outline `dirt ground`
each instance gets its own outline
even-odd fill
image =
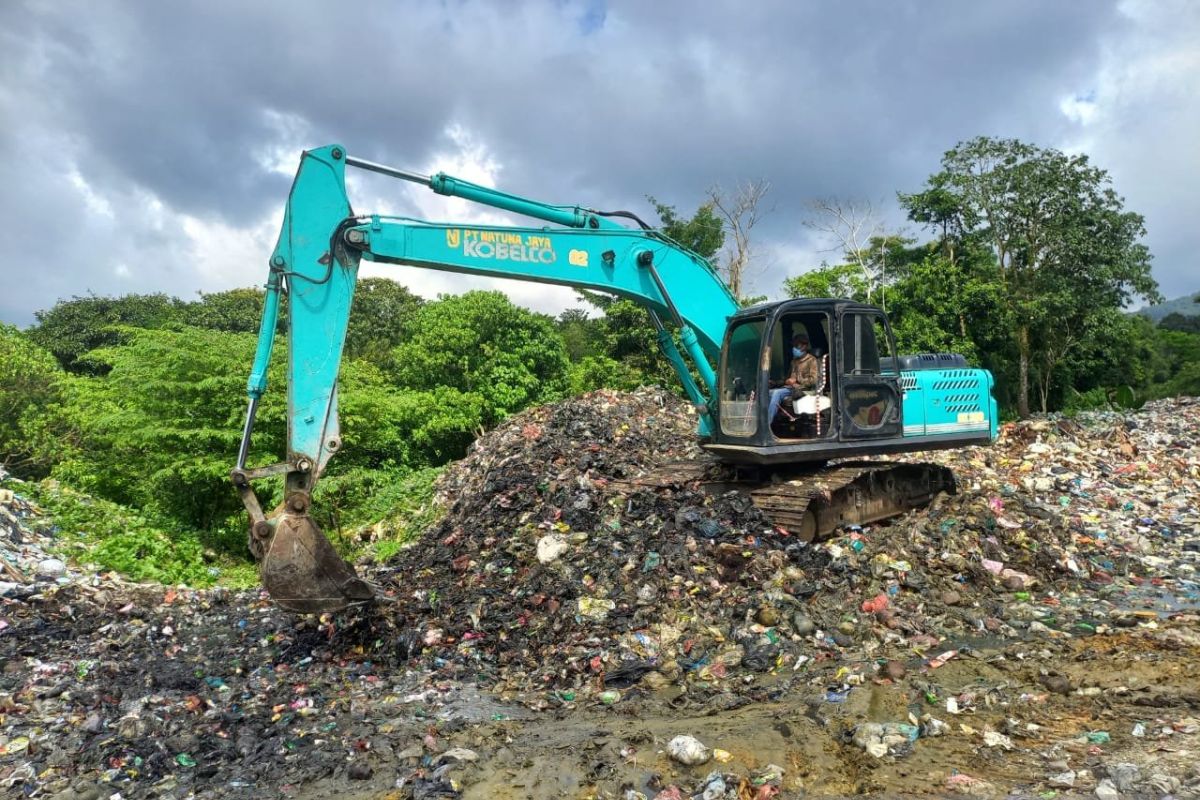
[[[482,722],[448,737],[445,746],[470,748],[480,756],[448,772],[464,798],[622,797],[630,789],[651,797],[673,786],[696,787],[713,771],[749,776],[773,764],[783,768],[780,797],[939,797],[959,792],[979,796],[1094,796],[1094,788],[1118,763],[1138,766],[1142,785],[1123,796],[1198,796],[1200,742],[1200,683],[1194,621],[1190,626],[1131,631],[1112,636],[1009,645],[1000,650],[981,647],[932,671],[916,672],[899,681],[873,680],[852,692],[843,703],[826,703],[824,693],[805,685],[785,691],[764,681],[760,697],[730,710],[693,701],[675,692],[634,694],[611,706],[600,705],[531,714],[513,707],[514,719]],[[886,722],[929,713],[931,686],[940,698],[975,694],[971,709],[955,716],[946,714],[951,728],[944,735],[919,738],[906,756],[874,759],[849,740],[856,725],[865,722]],[[409,797],[412,787],[392,788],[395,773],[382,769],[367,789],[340,782],[317,782],[292,796]],[[667,741],[684,732],[728,753],[724,760],[686,768],[663,754]],[[1067,678],[1076,689],[1064,695],[1047,689],[1042,678],[1047,671]],[[1006,732],[1012,747],[985,745],[984,731]],[[1073,788],[1051,787],[1049,776],[1075,771]],[[1162,792],[1157,794],[1147,780],[1157,775]],[[748,780],[745,797],[757,797],[755,788]],[[837,664],[822,668],[835,674]]]

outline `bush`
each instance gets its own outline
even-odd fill
[[[55,481],[48,480],[38,484],[22,484],[14,489],[31,492],[36,503],[45,510],[57,531],[64,554],[80,562],[93,564],[104,570],[111,570],[137,581],[151,581],[169,584],[182,583],[199,587],[213,585],[221,572],[215,561],[206,561],[204,548],[196,531],[179,528],[170,521],[114,503],[85,495],[62,486]]]
[[[50,353],[35,344],[13,327],[0,325],[0,464],[20,477],[40,477],[45,475],[64,449],[60,427],[57,423],[58,406],[62,399],[66,377]]]
[[[81,377],[73,381],[64,413],[78,433],[79,448],[55,468],[53,475],[72,486],[108,500],[172,520],[180,527],[208,532],[218,547],[240,539],[242,506],[228,479],[229,471],[235,461],[245,407],[244,381],[255,343],[254,336],[191,328],[172,331],[126,328],[119,343],[92,353],[87,357],[106,366],[104,377]],[[283,399],[276,393],[264,400],[254,434],[258,451],[283,453]]]
[[[407,473],[378,470],[355,470],[323,480],[314,493],[314,517],[333,543],[346,556],[354,555],[369,542],[376,550],[391,551],[414,539],[440,516],[441,510],[434,501],[434,483],[442,468],[426,468]]]
[[[1112,408],[1108,392],[1104,387],[1098,387],[1082,392],[1071,390],[1066,393],[1063,411],[1068,414],[1074,414],[1084,411]]]
[[[645,383],[645,375],[629,363],[623,362],[604,356],[586,356],[578,362],[571,365],[569,372],[570,394],[577,395],[604,388],[632,391]],[[677,386],[678,381],[673,381],[671,387]]]

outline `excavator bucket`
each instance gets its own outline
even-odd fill
[[[318,526],[305,510],[297,512],[284,506],[255,530],[267,534],[259,561],[259,568],[262,584],[277,604],[287,610],[302,613],[319,613],[340,611],[351,605],[372,601],[376,595],[371,585],[357,576],[352,566],[339,556]]]

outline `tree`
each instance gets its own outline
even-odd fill
[[[1158,328],[1157,332],[1159,339],[1159,349],[1167,366],[1166,373],[1160,385],[1152,388],[1155,394],[1161,396],[1183,395],[1200,396],[1200,334]]]
[[[579,308],[565,309],[557,319],[557,328],[564,341],[568,356],[572,363],[579,362],[588,357],[599,355],[602,349],[603,326],[599,320],[590,318],[585,309]]]
[[[578,294],[584,300],[604,312],[604,316],[595,321],[601,344],[599,355],[625,366],[605,386],[623,388],[631,385],[650,384],[678,387],[674,370],[661,353],[657,338],[657,329],[646,309],[632,301],[593,291],[579,290]],[[662,232],[676,242],[711,262],[725,242],[724,227],[711,202],[702,204],[690,218],[682,218],[674,208],[649,197],[660,218]],[[599,359],[589,364],[586,372],[575,370],[575,386],[598,386],[598,371],[607,362]],[[670,330],[674,324],[673,320],[663,318],[662,323]]]
[[[882,301],[880,277],[886,273],[885,265],[890,265],[889,284],[894,283],[916,264],[924,260],[927,255],[924,248],[913,248],[913,240],[897,235],[880,234],[870,238],[858,253],[844,252],[845,262],[834,266],[824,262],[817,268],[785,280],[784,291],[789,297],[824,297],[853,299],[862,302],[871,302],[872,295]],[[872,290],[873,279],[876,285]]]
[[[65,370],[79,374],[96,374],[107,369],[104,365],[90,362],[84,357],[89,351],[116,343],[119,326],[157,328],[179,319],[184,303],[164,294],[130,294],[119,297],[89,295],[60,301],[48,310],[35,312],[36,324],[27,331],[33,341],[52,353]]]
[[[680,388],[673,368],[661,352],[656,329],[646,309],[629,300],[617,300],[606,309],[602,319],[605,355],[612,359],[625,365],[640,377],[639,384],[654,384]],[[629,382],[627,376],[616,380],[611,386],[617,387]],[[663,320],[664,325],[671,326],[672,320]]]
[[[983,363],[990,367],[995,355],[1003,350],[1004,344],[993,319],[999,290],[995,272],[985,254],[974,262],[961,259],[952,262],[936,246],[919,248],[926,254],[920,261],[903,266],[889,292],[892,299],[889,315],[897,337],[897,347],[906,352],[959,352],[975,363]]]
[[[199,531],[211,543],[233,553],[244,554],[244,510],[229,482],[229,471],[236,457],[246,407],[244,379],[256,346],[256,336],[182,326],[175,329],[124,328],[117,344],[91,353],[89,357],[106,368],[103,375],[71,378],[58,416],[71,434],[68,451],[51,473],[67,484],[104,499],[172,519],[179,531]],[[339,381],[339,415],[345,448],[329,465],[330,490],[340,485],[344,494],[349,475],[369,480],[378,470],[398,474],[461,457],[483,423],[489,399],[485,394],[436,385],[418,390],[397,389],[378,367],[362,360],[350,360],[343,364]],[[256,421],[251,456],[252,464],[269,463],[284,456],[287,423],[285,357],[275,357],[270,367],[271,390],[263,396]],[[256,487],[266,508],[278,500],[279,486],[264,482]]]
[[[725,232],[721,218],[716,215],[712,202],[702,204],[691,218],[681,218],[674,207],[661,203],[652,197],[648,197],[649,202],[654,206],[659,216],[661,225],[660,230],[674,241],[711,262],[724,244]]]
[[[809,202],[810,216],[802,223],[807,227],[833,238],[837,243],[836,247],[861,275],[861,285],[865,290],[865,302],[875,302],[874,296],[882,291],[887,279],[885,258],[873,257],[872,243],[879,240],[883,233],[883,227],[873,206],[869,201],[835,198],[822,198]],[[886,300],[881,297],[880,303],[886,308]]]
[[[571,365],[570,372],[570,394],[577,395],[603,388],[631,391],[646,383],[645,376],[629,363],[618,361],[603,355],[590,355]]]
[[[868,295],[868,285],[860,268],[853,264],[845,264],[833,265],[823,264],[819,267],[786,279],[783,286],[786,296],[794,298],[845,298],[865,302]]]
[[[242,506],[229,484],[229,470],[236,456],[245,407],[245,376],[255,348],[255,336],[187,327],[176,330],[125,327],[117,344],[88,353],[88,359],[102,367],[98,375],[74,379],[64,406],[64,418],[76,432],[78,445],[70,456],[55,466],[53,475],[69,485],[111,501],[157,512],[176,520],[183,527],[213,531],[230,536],[237,550],[245,540],[240,521]],[[255,428],[254,453],[283,453],[285,403],[281,390],[265,395]],[[281,371],[283,359],[275,359],[272,384],[283,387]]]
[[[708,190],[709,204],[723,221],[726,241],[732,239],[731,246],[727,249],[722,270],[731,293],[740,300],[742,296],[744,276],[752,258],[750,234],[760,220],[763,212],[759,205],[770,189],[770,183],[762,178],[746,181],[736,186],[732,192],[727,193],[718,186],[713,186]]]
[[[1070,348],[1062,349],[1058,334],[1065,329],[1084,330],[1096,310],[1121,307],[1138,295],[1154,301],[1159,295],[1149,269],[1150,253],[1138,240],[1145,234],[1142,216],[1125,210],[1105,171],[1091,165],[1085,155],[1070,155],[1013,140],[980,137],[956,146],[942,157],[942,171],[929,178],[925,191],[899,197],[911,219],[933,227],[960,247],[973,241],[984,243],[993,253],[1003,291],[998,297],[1017,353],[1018,370],[1017,407],[1021,417],[1030,414],[1031,369],[1036,358],[1048,364],[1040,381],[1050,382]]]
[[[419,308],[406,323],[403,342],[392,350],[390,371],[400,387],[425,392],[444,386],[466,393],[476,393],[484,404],[483,424],[490,426],[530,405],[554,400],[564,395],[568,386],[568,361],[565,347],[550,317],[515,306],[500,292],[475,291],[456,296],[444,296]]]
[[[403,341],[406,327],[424,301],[398,282],[387,278],[367,278],[358,280],[349,319],[345,348],[345,357],[352,359],[365,359],[381,365],[385,364],[392,349]]]
[[[1159,322],[1158,327],[1167,330],[1195,333],[1200,333],[1200,315],[1185,315],[1178,312],[1174,312],[1167,315]]]
[[[235,333],[258,333],[262,314],[264,291],[254,288],[242,288],[212,293],[201,293],[201,300],[185,304],[178,315],[182,323],[211,330]],[[277,332],[285,330],[286,310],[286,296],[282,299]]]

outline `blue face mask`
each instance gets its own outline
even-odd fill
[[[800,358],[805,354],[806,350],[804,347],[793,347],[793,358]]]

